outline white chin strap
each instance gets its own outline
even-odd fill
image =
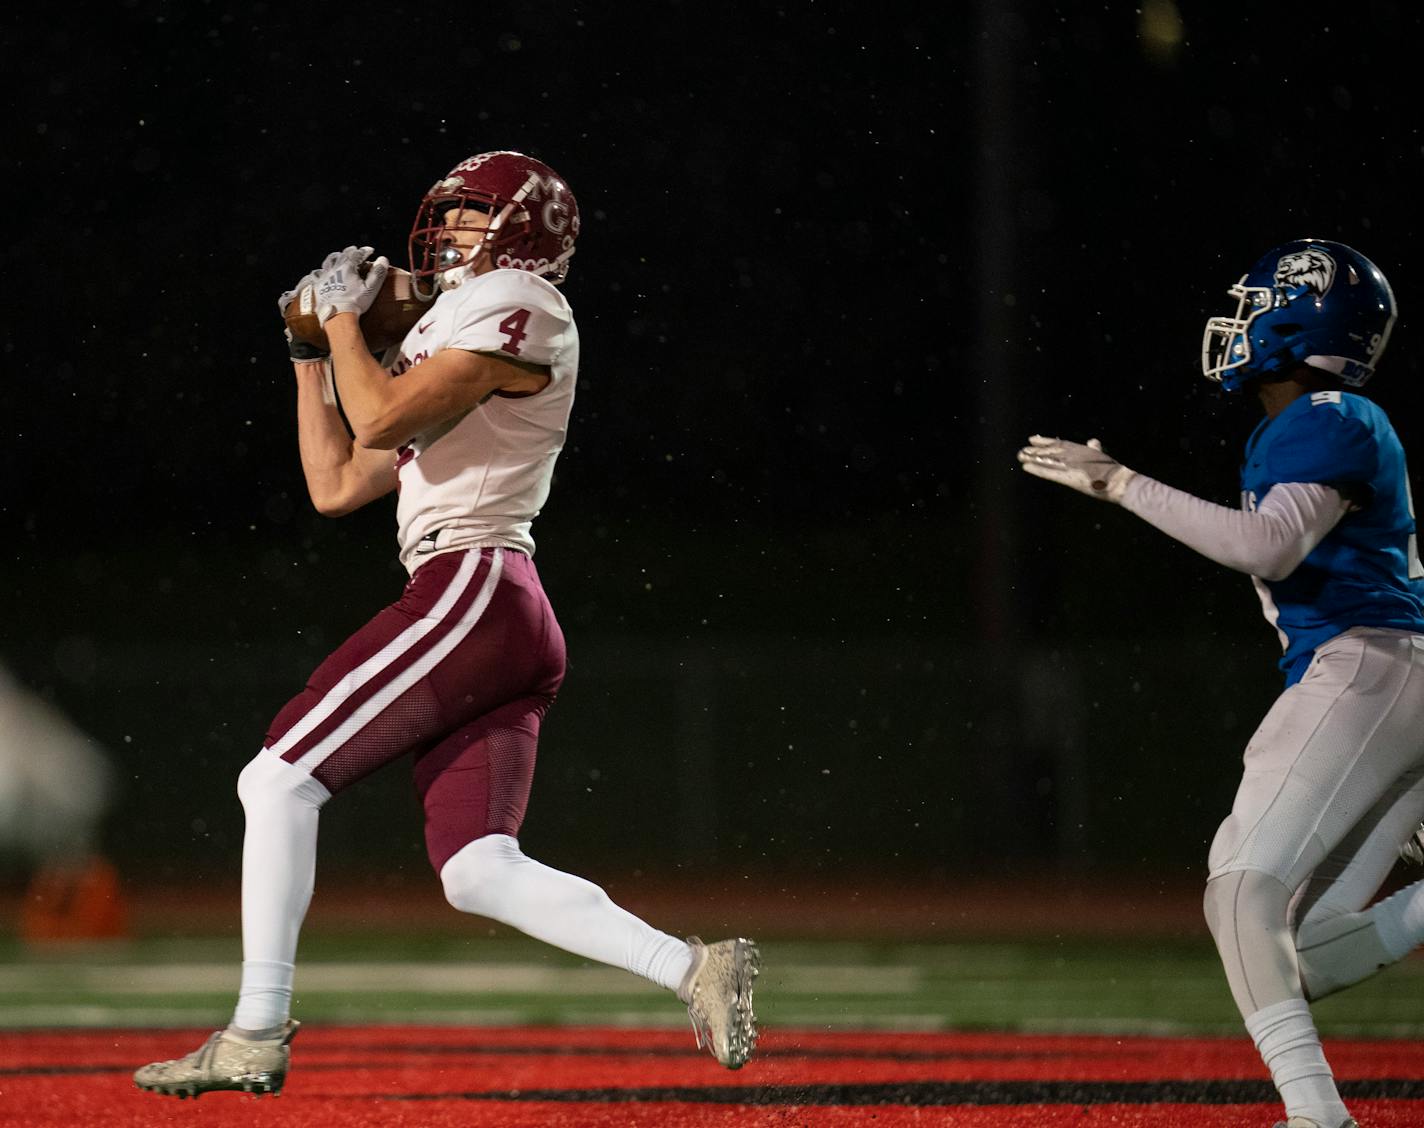
[[[484,243],[488,237],[488,231],[478,244],[472,247],[466,260],[461,264],[439,272],[435,275],[438,288],[443,292],[447,292],[458,287],[473,275],[474,264],[483,250]]]
[[[516,204],[510,203],[492,217],[479,243],[472,247],[464,264],[449,270],[439,272],[436,277],[439,288],[443,293],[455,289],[472,276],[474,263],[482,252],[489,238],[500,230],[504,222],[515,209]],[[520,192],[527,190],[528,184]]]
[[[439,272],[436,276],[437,285],[441,292],[447,292],[457,288],[473,275],[473,265],[468,263],[449,270]]]

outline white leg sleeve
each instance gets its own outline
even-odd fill
[[[291,766],[272,753],[263,750],[239,775],[238,791],[246,816],[242,876],[243,974],[233,1025],[255,1031],[281,1025],[289,1016],[297,937],[313,892],[319,811],[331,793],[303,770]]]
[[[492,834],[471,842],[449,859],[440,874],[447,899],[458,910],[495,919],[540,940],[583,957],[626,969],[675,991],[691,965],[691,952],[685,942],[655,929],[613,903],[601,888],[583,879],[548,867],[523,855],[514,837]]]

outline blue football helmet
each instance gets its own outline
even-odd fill
[[[1397,313],[1391,287],[1380,270],[1363,255],[1344,244],[1321,240],[1300,240],[1281,245],[1265,255],[1228,292],[1239,300],[1235,316],[1208,319],[1202,343],[1202,374],[1233,392],[1254,378],[1288,371],[1302,363],[1332,374],[1346,386],[1359,387],[1369,379],[1386,346]]]

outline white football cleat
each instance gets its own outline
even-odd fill
[[[740,1069],[754,1052],[758,1034],[752,1003],[753,984],[760,971],[760,952],[755,942],[744,938],[726,940],[707,945],[695,936],[686,940],[692,950],[693,962],[677,992],[678,998],[687,1005],[698,1048],[708,1048],[719,1063],[730,1069]]]
[[[299,1022],[288,1021],[278,1035],[269,1039],[252,1040],[225,1030],[215,1031],[199,1049],[179,1059],[152,1063],[137,1070],[134,1075],[135,1084],[142,1089],[164,1095],[198,1098],[202,1093],[223,1090],[278,1095],[283,1087],[290,1059],[289,1046],[299,1027]]]
[[[1277,1122],[1274,1128],[1324,1128],[1324,1126],[1312,1119],[1300,1116],[1291,1116],[1288,1120]],[[1357,1121],[1352,1117],[1347,1117],[1337,1128],[1359,1128]]]

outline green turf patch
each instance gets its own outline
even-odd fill
[[[1183,1034],[1240,1032],[1240,1023],[1212,949],[1206,943],[1108,943],[1050,939],[1032,942],[931,944],[782,942],[765,945],[766,967],[757,988],[758,1011],[767,1026],[932,1030],[941,1029]],[[295,1011],[309,1021],[353,1023],[675,1025],[686,1021],[682,1009],[665,991],[616,970],[593,965],[523,938],[379,937],[315,935],[304,940],[298,971]],[[0,948],[0,1027],[204,1025],[224,1021],[231,1011],[241,954],[235,939],[148,939],[110,946],[30,951],[10,942]],[[1424,961],[1413,959],[1315,1006],[1322,1033],[1339,1036],[1422,1037],[1424,1028],[1417,1001],[1424,993]]]

